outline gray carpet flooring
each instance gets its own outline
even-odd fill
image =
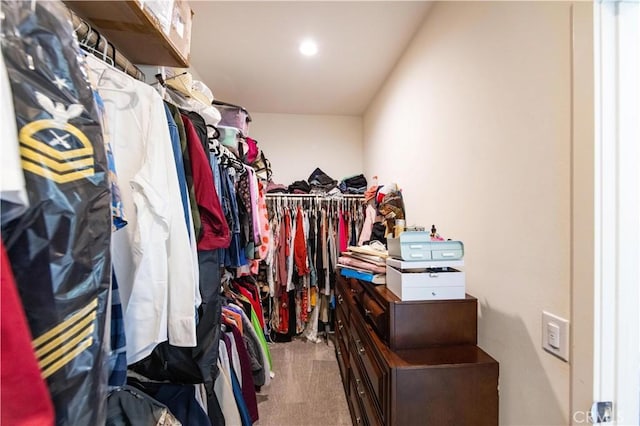
[[[332,341],[317,343],[310,342],[303,339],[296,339],[289,343],[271,343],[270,348],[275,375],[269,386],[265,387],[257,394],[259,415],[259,420],[255,426],[325,426],[352,425]]]

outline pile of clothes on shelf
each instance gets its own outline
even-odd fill
[[[385,265],[388,254],[386,249],[387,237],[392,235],[399,223],[405,223],[405,210],[401,191],[395,183],[385,185],[373,185],[364,193],[364,202],[366,206],[364,223],[359,237],[357,246],[349,246],[347,251],[342,251],[338,261],[341,275],[359,279],[377,284],[386,284],[386,272]]]
[[[270,181],[267,187],[267,193],[313,194],[326,195],[350,194],[363,195],[367,188],[367,180],[363,174],[359,174],[346,177],[339,181],[331,177],[319,168],[316,168],[307,179],[297,180],[293,182],[288,186]]]
[[[396,183],[391,183],[384,185],[373,184],[364,194],[364,201],[366,205],[365,218],[363,228],[358,241],[358,247],[369,243],[376,240],[386,246],[386,238],[393,234],[397,220],[402,222],[406,220],[405,208],[401,191]]]

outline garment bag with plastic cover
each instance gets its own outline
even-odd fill
[[[106,156],[98,114],[84,68],[84,62],[73,32],[67,9],[60,2],[42,1],[3,1],[1,5],[0,41],[13,95],[21,159],[30,206],[22,216],[2,225],[2,234],[28,320],[39,365],[48,385],[55,408],[57,425],[104,425],[106,412],[107,376],[104,342],[106,307],[110,282],[110,197]]]

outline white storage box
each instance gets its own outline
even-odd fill
[[[464,259],[456,260],[437,260],[415,261],[404,261],[399,259],[387,258],[386,261],[386,265],[389,265],[403,272],[425,272],[426,269],[433,268],[442,268],[446,267],[451,268],[459,268],[464,266]]]
[[[424,272],[404,272],[393,267],[388,264],[386,267],[386,274],[387,288],[403,301],[441,300],[460,299],[465,299],[465,273],[456,269],[448,268],[446,272],[438,270],[431,269]]]

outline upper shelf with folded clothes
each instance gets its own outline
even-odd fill
[[[191,31],[193,12],[187,0],[143,2],[133,0],[115,1],[87,1],[65,0],[67,7],[86,20],[98,31],[105,36],[130,61],[136,64],[181,67],[188,67],[190,59]]]

